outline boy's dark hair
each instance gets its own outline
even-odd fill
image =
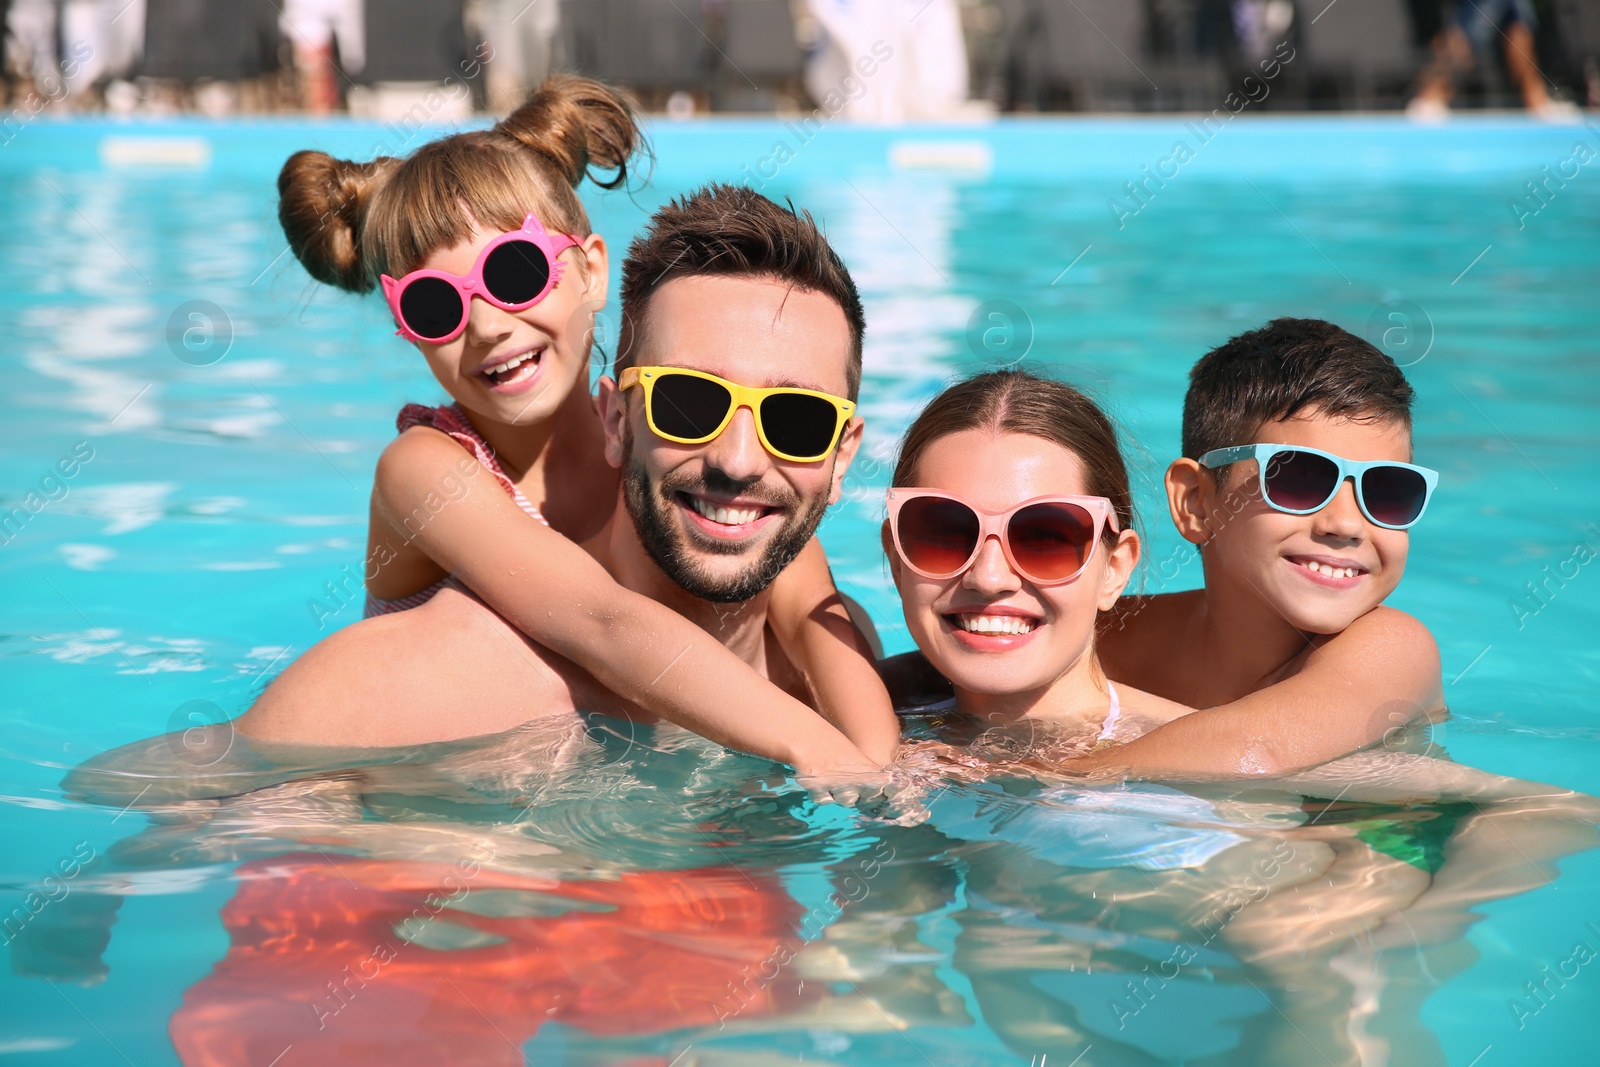
[[[1260,328],[1236,336],[1203,356],[1191,369],[1182,420],[1182,455],[1197,460],[1209,450],[1252,443],[1263,423],[1289,418],[1308,408],[1330,416],[1376,421],[1395,420],[1410,428],[1414,391],[1395,362],[1372,344],[1323,319],[1279,318]]]
[[[675,200],[656,212],[645,229],[631,244],[622,268],[621,327],[613,373],[616,377],[632,363],[647,322],[650,297],[666,282],[678,277],[708,275],[764,277],[830,297],[842,308],[853,339],[847,367],[848,398],[856,400],[861,376],[864,313],[858,292],[851,276],[809,213],[780,206],[750,188],[715,182]]]

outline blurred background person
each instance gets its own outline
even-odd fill
[[[805,85],[812,98],[829,111],[855,121],[889,122],[950,117],[961,110],[968,97],[968,64],[957,0],[808,0],[807,7],[822,33],[806,64]],[[839,101],[843,108],[830,107],[829,98]]]
[[[1414,118],[1437,121],[1447,115],[1456,90],[1456,78],[1471,72],[1478,63],[1493,65],[1495,52],[1502,49],[1506,69],[1516,86],[1527,110],[1544,118],[1573,117],[1578,111],[1572,103],[1552,99],[1537,58],[1536,35],[1540,23],[1531,0],[1459,0],[1445,3],[1442,27],[1431,41],[1433,58],[1422,74],[1420,88],[1406,109]]]
[[[5,63],[8,87],[8,99],[17,99],[34,90],[43,78],[54,72],[56,61],[56,9],[52,0],[11,0],[0,10],[5,16]]]
[[[365,61],[365,32],[362,0],[284,0],[281,23],[285,34],[292,42],[293,56],[298,82],[298,96],[304,110],[314,114],[326,113],[343,107],[343,79],[361,71]]]
[[[484,0],[479,14],[483,39],[492,48],[492,58],[485,69],[488,110],[505,114],[518,106],[530,90],[541,84],[552,69],[561,8],[559,0]]]
[[[136,67],[142,56],[145,27],[145,3],[140,0],[66,0],[60,7],[59,67],[66,81],[69,101],[79,106],[97,106],[104,102],[105,87],[115,79],[125,79]]]

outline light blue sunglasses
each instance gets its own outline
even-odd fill
[[[1248,459],[1257,460],[1263,500],[1277,511],[1298,515],[1312,514],[1330,504],[1347,478],[1353,481],[1359,509],[1374,524],[1387,529],[1406,530],[1420,520],[1439,479],[1436,470],[1392,461],[1354,461],[1310,447],[1265,443],[1208,450],[1198,461],[1204,467],[1215,468]]]

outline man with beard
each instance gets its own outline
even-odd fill
[[[689,618],[770,683],[804,703],[812,699],[806,680],[785,655],[768,625],[769,586],[808,544],[861,442],[861,419],[849,417],[861,374],[862,311],[854,283],[810,218],[783,209],[748,189],[714,185],[659,210],[623,265],[622,328],[614,378],[601,378],[598,400],[608,462],[622,470],[622,489],[609,521],[582,545],[616,582]],[[375,746],[424,743],[497,733],[538,717],[584,709],[649,722],[655,716],[611,691],[606,679],[529,640],[475,598],[447,587],[420,608],[365,620],[330,637],[293,664],[235,724],[240,733],[263,742]],[[730,681],[730,706],[702,731],[714,739],[784,759],[801,770],[865,770],[874,765],[819,715],[795,713],[767,727],[753,726]],[[670,702],[675,662],[665,650],[660,698]],[[803,390],[765,397],[745,391],[772,388]],[[618,655],[658,655],[662,650],[619,649]],[[764,729],[760,746],[736,742]]]

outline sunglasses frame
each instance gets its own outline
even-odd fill
[[[567,264],[557,257],[568,248],[581,246],[582,238],[566,234],[549,234],[534,213],[528,213],[520,230],[505,232],[485,246],[478,256],[471,274],[464,276],[433,269],[421,269],[407,273],[399,281],[386,274],[381,276],[382,288],[397,326],[396,334],[409,341],[439,345],[451,342],[463,333],[470,318],[472,297],[479,296],[494,306],[509,312],[523,311],[542,301],[559,282]],[[513,304],[505,303],[493,295],[484,284],[483,271],[487,258],[502,245],[514,241],[532,243],[546,256],[550,269],[544,288],[530,300]],[[453,286],[461,297],[462,314],[456,326],[449,334],[436,338],[423,337],[410,328],[401,312],[401,299],[406,289],[414,282],[428,278],[439,278]]]
[[[742,385],[703,371],[677,367],[650,366],[625,368],[618,381],[618,391],[625,391],[638,384],[644,391],[646,420],[652,432],[665,440],[680,444],[697,445],[710,443],[723,433],[741,408],[748,408],[752,413],[759,440],[771,455],[786,462],[812,463],[821,461],[834,451],[856,407],[854,402],[825,392],[795,387],[754,387]],[[686,376],[711,381],[727,389],[732,397],[728,410],[713,432],[703,437],[689,438],[663,432],[657,425],[654,413],[654,391],[656,384],[665,377]],[[834,407],[836,414],[835,424],[827,447],[817,455],[802,456],[785,453],[776,448],[767,437],[760,409],[761,402],[772,395],[803,395],[826,400]]]
[[[890,488],[886,495],[891,542],[902,563],[919,576],[936,581],[945,581],[959,577],[972,567],[985,544],[992,536],[998,540],[1003,554],[1012,571],[1036,586],[1052,586],[1066,584],[1078,579],[1094,559],[1106,528],[1120,534],[1120,525],[1110,500],[1104,497],[1076,495],[1047,495],[1027,499],[1010,508],[997,511],[984,509],[957,495],[936,489],[914,487]],[[1009,539],[1009,523],[1018,512],[1038,504],[1072,504],[1088,511],[1094,523],[1089,550],[1078,570],[1065,577],[1054,579],[1037,578],[1019,564],[1013,554]],[[939,498],[968,507],[979,519],[979,536],[969,556],[961,566],[946,574],[931,573],[913,564],[901,544],[899,524],[901,510],[908,501],[922,498]]]
[[[1391,530],[1407,530],[1421,520],[1426,511],[1438,481],[1438,472],[1421,466],[1395,461],[1355,461],[1318,449],[1306,446],[1270,443],[1259,443],[1209,450],[1197,460],[1204,467],[1214,469],[1247,459],[1255,459],[1262,499],[1269,507],[1279,512],[1296,515],[1314,514],[1328,506],[1336,497],[1347,479],[1353,482],[1358,505],[1365,518],[1376,526]],[[1334,463],[1338,470],[1337,478],[1329,495],[1313,508],[1295,509],[1280,505],[1272,499],[1264,476],[1272,459],[1283,452],[1303,452],[1324,458]],[[1407,523],[1397,525],[1380,521],[1369,510],[1364,496],[1363,477],[1368,470],[1382,467],[1397,467],[1417,473],[1424,479],[1425,487],[1422,505],[1414,519]]]

